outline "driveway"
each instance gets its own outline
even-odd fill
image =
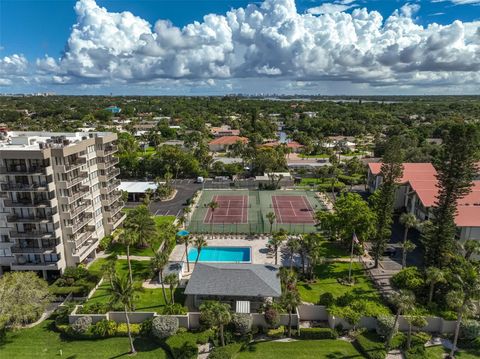
[[[188,199],[192,198],[194,193],[198,190],[202,188],[201,184],[194,183],[194,179],[179,179],[173,181],[173,185],[177,192],[176,196],[172,200],[163,202],[162,201],[154,202],[150,202],[150,211],[155,215],[173,215],[178,217],[183,214],[183,209],[185,206]]]

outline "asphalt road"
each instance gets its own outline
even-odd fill
[[[178,217],[182,215],[187,200],[192,197],[194,193],[198,190],[202,188],[201,184],[194,183],[194,180],[190,179],[184,179],[182,180],[175,180],[173,185],[178,191],[174,199],[165,202],[159,201],[150,203],[150,210],[152,214],[157,215],[173,215]]]

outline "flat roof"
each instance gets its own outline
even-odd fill
[[[118,188],[119,190],[128,192],[129,193],[145,193],[147,189],[155,190],[157,189],[157,185],[153,182],[133,182],[121,181],[121,182]]]

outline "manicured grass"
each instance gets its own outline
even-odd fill
[[[343,248],[339,242],[331,242],[325,241],[321,243],[320,248],[320,252],[322,257],[329,258],[345,258],[349,257],[349,253],[344,247]]]
[[[155,153],[155,147],[148,146],[145,150],[146,151],[140,150],[136,152],[137,157],[141,157],[153,155],[151,154]]]
[[[364,357],[354,348],[352,344],[345,341],[337,340],[303,340],[292,342],[261,342],[250,346],[239,354],[236,358],[241,359],[259,358],[266,359],[290,358],[301,359],[314,358],[319,359],[362,358]]]
[[[128,358],[129,346],[129,342],[127,337],[91,340],[81,340],[75,341],[62,339],[60,334],[52,330],[53,324],[53,320],[48,320],[35,327],[14,332],[8,332],[6,339],[0,342],[0,357],[14,359],[43,358],[47,359],[59,357],[66,358],[84,359],[97,358],[116,358],[123,357]],[[136,338],[134,344],[138,353],[134,358],[147,358],[166,359],[168,356],[158,343],[150,339]],[[60,349],[63,353],[60,357]]]
[[[157,225],[158,226],[159,226],[166,223],[168,224],[172,224],[174,221],[176,217],[172,215],[169,215],[165,216],[155,216],[153,217]]]
[[[134,280],[144,280],[150,277],[150,261],[143,261],[131,260],[131,264],[133,276]],[[98,274],[101,278],[103,275],[102,266],[109,260],[105,258],[99,258],[92,263],[88,269],[90,271],[95,274]],[[115,266],[116,272],[121,276],[128,275],[128,263],[126,259],[120,259],[116,261]]]
[[[367,299],[376,302],[380,307],[385,307],[378,292],[373,286],[372,282],[366,275],[364,270],[360,263],[352,263],[352,275],[355,280],[355,285],[351,286],[340,284],[336,279],[348,277],[349,262],[330,262],[317,266],[315,270],[317,281],[314,283],[298,282],[298,288],[302,301],[313,303],[318,303],[321,294],[329,292],[336,298],[350,291],[358,299]],[[387,307],[384,308],[388,311]]]
[[[299,154],[299,157],[302,158],[328,158],[332,155],[326,154],[317,154],[311,155]]]
[[[442,358],[444,353],[445,354],[449,354],[451,352],[442,346],[434,346],[432,347],[426,348],[426,352],[427,352],[429,356],[427,357],[432,358]],[[462,350],[458,352],[456,352],[456,358],[461,359],[478,359],[480,356],[480,351],[470,350]]]

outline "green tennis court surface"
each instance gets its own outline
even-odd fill
[[[291,233],[308,233],[316,231],[315,222],[315,211],[326,209],[322,202],[315,196],[315,192],[310,191],[292,190],[263,191],[242,189],[236,190],[213,190],[207,189],[202,192],[199,202],[193,212],[191,220],[188,225],[189,231],[193,233],[221,233],[258,234],[270,232],[270,224],[266,216],[270,212],[275,213],[276,219],[273,225],[273,232],[282,228]],[[217,203],[217,207],[213,209],[207,205],[212,201]]]

